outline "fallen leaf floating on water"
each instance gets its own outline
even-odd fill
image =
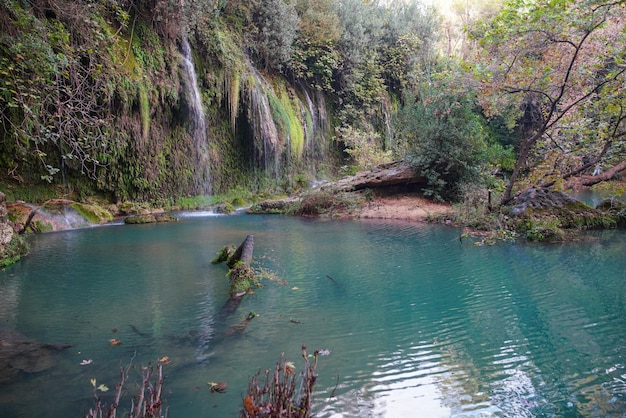
[[[94,361],[91,359],[87,360],[82,360],[80,364],[81,366],[82,364],[82,366],[91,364]]]
[[[207,382],[210,387],[210,392],[213,393],[225,393],[226,387],[228,386],[227,383],[223,382]]]
[[[109,389],[106,385],[102,384],[100,385],[95,389],[102,391],[103,392],[105,392],[109,390]]]
[[[120,345],[123,343],[119,340],[114,338],[110,339],[109,338],[109,343],[114,346]]]
[[[168,356],[164,356],[158,360],[162,364],[166,365],[171,363],[171,361]]]

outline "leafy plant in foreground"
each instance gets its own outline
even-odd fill
[[[314,362],[310,363],[306,350],[306,346],[302,345],[302,354],[304,361],[304,369],[300,374],[300,380],[297,379],[295,365],[283,357],[276,365],[273,373],[267,368],[264,373],[265,380],[260,387],[261,370],[250,379],[247,394],[244,399],[244,403],[240,413],[241,418],[255,417],[264,418],[276,417],[287,418],[303,418],[311,416],[311,404],[313,388],[317,378],[315,371],[317,363],[317,358],[320,353],[317,349],[312,356]]]

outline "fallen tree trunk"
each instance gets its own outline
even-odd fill
[[[577,177],[573,177],[568,180],[564,186],[564,190],[570,189],[583,186],[590,186],[606,181],[613,179],[621,173],[626,170],[626,160],[617,165],[596,175],[584,175]]]
[[[232,256],[230,256],[226,264],[232,269],[236,263],[241,262],[247,265],[251,263],[253,255],[254,241],[253,235],[247,235],[246,239],[243,242],[237,249]]]
[[[239,247],[235,251],[233,245],[223,247],[212,261],[212,263],[217,264],[225,261],[230,269],[226,276],[230,279],[230,299],[225,306],[231,313],[235,311],[239,304],[243,295],[249,291],[254,280],[254,272],[250,266],[253,257],[254,241],[253,235],[248,235]]]

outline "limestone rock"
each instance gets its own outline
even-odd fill
[[[360,172],[353,176],[342,179],[336,182],[321,185],[319,190],[333,193],[342,192],[350,192],[370,188],[378,188],[399,185],[407,185],[425,182],[424,178],[420,174],[411,164],[405,161],[397,161],[389,163],[378,165],[371,170]]]
[[[581,206],[582,209],[594,210],[568,195],[562,192],[554,191],[548,189],[534,188],[529,188],[521,193],[515,198],[513,207],[511,209],[511,214],[518,216],[527,213],[528,209],[541,210],[550,210],[556,208],[562,209],[572,205]]]

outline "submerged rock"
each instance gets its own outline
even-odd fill
[[[55,362],[55,356],[58,352],[72,346],[67,344],[47,344],[38,342],[29,338],[14,330],[4,327],[0,327],[0,383],[6,383],[15,380],[21,372],[28,373],[34,373],[46,370],[54,366]]]

